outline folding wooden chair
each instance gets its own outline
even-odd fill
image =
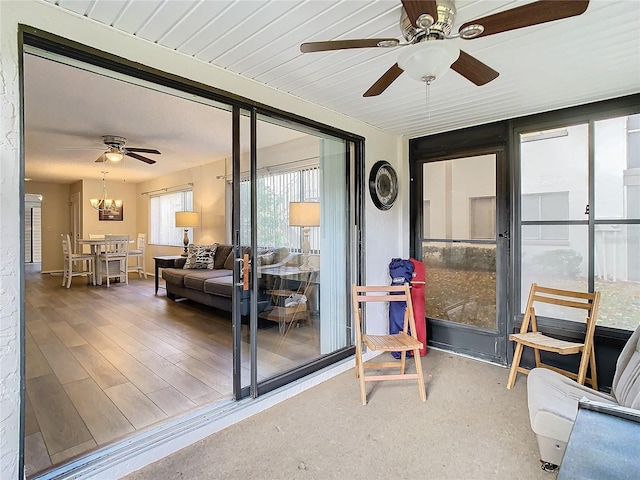
[[[597,375],[593,339],[596,323],[600,297],[600,292],[589,293],[557,289],[539,286],[533,282],[530,292],[520,333],[510,335],[509,339],[516,343],[515,351],[508,381],[507,388],[511,389],[514,383],[518,372],[528,374],[530,370],[519,366],[524,346],[534,348],[536,367],[548,368],[575,380],[583,386],[586,381],[590,383],[593,389],[597,390]],[[573,342],[557,339],[546,335],[538,331],[535,308],[535,303],[544,303],[577,309],[586,310],[586,325],[584,342]],[[542,363],[540,359],[540,351],[552,352],[564,355],[581,353],[581,357],[578,374]],[[591,378],[586,377],[588,365],[591,367]]]
[[[356,339],[356,374],[360,382],[361,400],[363,405],[367,404],[365,382],[394,380],[410,380],[417,379],[421,400],[426,402],[426,394],[420,358],[420,349],[424,347],[417,337],[409,284],[401,286],[361,286],[353,285],[352,293]],[[366,315],[361,315],[366,303],[375,302],[401,302],[406,302],[403,330],[397,334],[373,335],[362,333],[365,329]],[[401,357],[400,362],[392,362],[364,363],[362,357],[364,343],[371,351],[401,351]],[[405,373],[405,363],[407,351],[412,351],[416,364],[416,373],[411,374]],[[365,375],[365,369],[389,369],[387,368],[400,369],[400,374]]]

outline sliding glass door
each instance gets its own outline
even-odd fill
[[[234,227],[237,256],[235,337],[239,356],[236,366],[241,378],[237,395],[257,395],[295,378],[308,368],[339,352],[347,353],[352,345],[347,298],[351,277],[349,262],[354,221],[350,201],[353,163],[351,142],[324,134],[305,127],[248,111],[241,111],[238,120],[240,152],[234,159]],[[248,314],[244,304],[248,299],[250,303]]]

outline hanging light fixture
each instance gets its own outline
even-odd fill
[[[407,74],[416,80],[423,81],[428,84],[445,74],[451,66],[458,58],[461,51],[450,42],[439,40],[428,40],[410,46],[405,48],[398,58],[398,66],[408,73]]]
[[[110,148],[110,150],[104,154],[109,161],[117,162],[123,159],[124,155],[123,154],[119,149],[115,148]]]
[[[106,181],[105,176],[108,172],[106,171],[102,171],[103,176],[102,181],[103,189],[103,193],[102,198],[91,198],[90,203],[93,208],[99,211],[112,210],[114,207],[119,209],[122,205],[122,200],[114,200],[107,197]]]

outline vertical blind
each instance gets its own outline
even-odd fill
[[[150,199],[150,210],[149,243],[157,245],[183,246],[184,230],[175,226],[175,212],[180,211],[192,211],[193,207],[193,194],[192,190],[180,191],[151,196]],[[193,232],[191,227],[188,232],[190,238],[193,239]]]
[[[302,227],[293,227],[288,224],[290,202],[313,201],[320,201],[319,187],[319,167],[312,167],[299,170],[264,174],[257,177],[257,203],[258,247],[269,247],[288,246],[291,251],[301,251],[303,232]],[[240,190],[241,210],[241,239],[250,239],[250,180],[241,180]],[[310,239],[311,253],[319,253],[320,245],[320,239],[319,228],[311,228],[310,233]]]

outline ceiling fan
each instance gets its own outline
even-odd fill
[[[590,0],[540,0],[461,24],[456,34],[451,33],[457,15],[454,0],[401,0],[403,6],[400,21],[400,28],[406,43],[401,43],[397,38],[385,38],[342,40],[303,43],[300,47],[302,53],[361,48],[377,48],[406,47],[405,51],[401,52],[396,63],[383,74],[362,96],[367,97],[381,95],[405,70],[412,78],[423,81],[428,84],[450,68],[480,87],[498,77],[499,73],[477,59],[456,47],[446,40],[457,38],[468,40],[570,17],[579,15],[585,12]]]
[[[138,154],[137,152],[160,155],[162,153],[155,149],[138,148],[130,147],[125,147],[126,138],[121,136],[111,135],[103,135],[103,142],[107,147],[107,151],[102,154],[95,162],[105,162],[106,160],[117,161],[121,160],[125,155],[142,161],[149,164],[154,164],[156,161]]]

